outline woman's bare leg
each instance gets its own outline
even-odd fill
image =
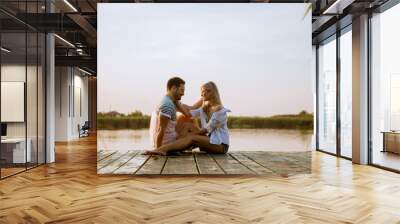
[[[193,135],[193,143],[199,147],[201,151],[204,151],[208,153],[219,154],[224,154],[225,152],[224,146],[222,145],[211,144],[208,136],[199,135],[195,135],[194,137]]]
[[[189,135],[185,137],[164,145],[156,149],[144,152],[147,154],[165,155],[169,152],[176,151],[182,151],[186,149],[193,144],[199,147],[201,151],[204,151],[208,153],[219,154],[224,154],[225,152],[224,146],[222,145],[211,144],[208,136],[198,135]]]
[[[144,155],[145,154],[149,155],[152,154],[161,155],[165,155],[169,152],[176,151],[181,151],[185,150],[190,146],[193,144],[194,135],[189,135],[183,138],[179,139],[176,140],[176,141],[163,145],[157,149],[145,151]]]

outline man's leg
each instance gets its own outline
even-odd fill
[[[191,133],[195,133],[199,131],[200,129],[196,123],[194,119],[191,119],[183,116],[179,116],[177,120],[176,131],[178,135],[177,139],[186,137],[187,135]]]
[[[183,124],[182,125],[182,126],[178,133],[178,131],[177,130],[178,135],[177,139],[186,137],[186,136],[191,134],[196,133],[200,130],[196,125],[191,122],[187,122]]]
[[[145,154],[149,155],[152,154],[161,155],[165,155],[169,152],[182,151],[186,149],[192,145],[193,143],[194,135],[189,135],[185,137],[178,139],[177,140],[167,144],[163,145],[157,149],[145,151],[144,155]]]

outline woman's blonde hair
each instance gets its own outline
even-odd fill
[[[206,88],[211,90],[211,96],[215,102],[221,105],[222,107],[222,103],[218,89],[215,83],[211,81],[208,82],[202,85],[202,87]],[[209,106],[208,102],[204,102],[203,105],[203,110],[204,108],[206,112],[207,110],[208,112]]]

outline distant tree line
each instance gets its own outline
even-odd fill
[[[115,111],[112,111],[108,112],[99,112],[97,115],[97,121],[98,129],[114,130],[119,129],[142,129],[149,128],[150,119],[150,115],[145,115],[140,111],[136,111],[126,114]]]
[[[297,114],[293,114],[277,115],[268,117],[254,116],[229,116],[228,121],[228,127],[234,129],[264,129],[268,128],[277,129],[290,129],[313,130],[313,114],[303,110]],[[149,128],[150,120],[150,116],[144,114],[140,111],[136,111],[126,114],[115,111],[111,111],[109,112],[99,112],[97,117],[98,129],[108,130],[129,129],[145,129]]]

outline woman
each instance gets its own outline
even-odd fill
[[[201,87],[201,94],[203,101],[203,106],[197,109],[191,110],[187,105],[178,104],[177,106],[182,113],[189,117],[200,118],[201,128],[195,131],[190,132],[183,137],[179,138],[175,141],[150,151],[146,151],[145,154],[152,154],[165,155],[169,152],[178,151],[182,151],[194,145],[200,148],[200,150],[209,153],[219,153],[223,154],[227,152],[229,147],[229,134],[227,124],[227,113],[231,111],[223,107],[217,87],[214,82],[208,82]]]

